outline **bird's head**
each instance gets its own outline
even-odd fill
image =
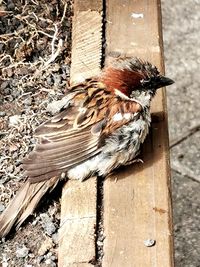
[[[158,70],[155,66],[150,63],[137,58],[120,58],[112,62],[112,64],[105,68],[101,77],[101,79],[109,90],[114,92],[117,90],[119,91],[128,97],[133,98],[140,94],[149,94],[150,96],[154,96],[158,88],[164,87],[170,85],[174,83],[174,81],[160,74]]]

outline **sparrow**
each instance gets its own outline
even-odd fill
[[[66,97],[66,102],[58,114],[46,121],[35,130],[35,136],[37,139],[37,143],[33,151],[23,160],[23,166],[27,180],[5,210],[0,217],[0,237],[5,237],[14,225],[17,229],[34,210],[45,193],[52,191],[61,179],[76,179],[82,181],[94,175],[105,176],[118,167],[122,165],[131,164],[139,153],[141,144],[143,143],[148,132],[151,121],[150,110],[150,103],[156,92],[159,88],[173,84],[173,80],[161,75],[157,68],[149,62],[136,58],[119,58],[103,69],[99,77],[89,79],[71,88]]]

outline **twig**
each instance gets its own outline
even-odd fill
[[[192,127],[185,133],[184,133],[180,136],[176,138],[170,142],[170,149],[179,144],[195,133],[200,130],[200,123]]]
[[[42,34],[48,37],[53,39],[55,37],[51,35],[40,30],[37,30],[37,32]],[[56,39],[57,39],[57,38],[56,37]]]
[[[48,61],[45,62],[44,66],[45,68],[51,63],[55,60],[60,53],[63,45],[63,40],[61,39],[59,39],[58,45],[57,48],[56,52],[55,50],[55,43],[58,32],[58,28],[56,24],[54,24],[55,28],[55,30],[51,44],[52,51],[51,56]]]
[[[31,0],[32,3],[36,5],[38,5],[40,4],[36,1]]]
[[[60,23],[62,23],[65,18],[67,8],[68,4],[67,3],[64,5],[64,9],[62,17]]]
[[[200,183],[200,176],[196,175],[195,174],[192,170],[185,166],[180,163],[181,162],[176,161],[172,161],[171,164],[172,171],[173,170],[177,172],[182,175],[187,177],[190,178],[190,179]]]
[[[3,56],[0,60],[0,63],[7,58],[9,58],[9,59],[11,63],[15,60],[9,55],[7,55]]]
[[[12,33],[1,34],[0,37],[1,38],[7,38],[8,37],[16,34],[16,32],[12,32]]]
[[[38,23],[38,21],[39,20],[37,16],[34,12],[33,12],[32,11],[31,15],[32,13],[35,18]]]
[[[58,28],[56,24],[54,24],[55,30],[51,44],[52,50],[52,55],[53,57],[55,46],[55,42],[58,32]]]

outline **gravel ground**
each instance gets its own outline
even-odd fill
[[[199,31],[200,25],[200,0],[195,0],[181,1],[169,0],[162,1],[163,15],[163,21],[166,71],[167,75],[177,82],[167,90],[168,96],[169,128],[170,142],[188,131],[192,127],[200,124],[199,93],[199,84],[200,76],[199,72],[200,56],[200,35]],[[200,218],[200,183],[194,180],[200,177],[200,132],[197,132],[171,150],[171,163],[172,167],[173,197],[174,223],[175,251],[175,257],[176,267],[200,267],[200,226],[199,222]]]
[[[33,131],[39,124],[50,116],[48,112],[51,102],[59,99],[66,94],[68,87],[69,73],[70,69],[71,23],[71,1],[44,0],[38,1],[27,0],[23,1],[17,0],[9,0],[6,2],[0,1],[0,74],[0,162],[1,166],[0,177],[0,211],[4,210],[6,205],[24,180],[21,165],[22,160],[33,147],[35,143],[33,136]],[[9,239],[0,241],[0,261],[4,267],[11,266],[56,266],[57,258],[58,231],[60,216],[60,210],[59,197],[61,192],[58,190],[42,203],[36,212],[21,229],[11,235]]]

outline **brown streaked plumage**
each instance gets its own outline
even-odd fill
[[[99,175],[105,175],[118,166],[127,164],[135,158],[139,151],[140,145],[144,140],[147,134],[150,123],[150,102],[156,91],[156,89],[162,86],[172,84],[171,80],[160,75],[157,69],[149,63],[136,59],[125,58],[117,60],[109,67],[105,69],[100,77],[88,80],[74,87],[69,91],[67,104],[63,108],[58,114],[37,128],[35,132],[35,136],[38,141],[36,147],[23,162],[23,166],[26,171],[27,181],[0,217],[0,236],[6,236],[14,224],[18,228],[23,222],[33,211],[44,194],[54,188],[60,179],[62,173],[65,172],[68,179],[76,179],[83,180],[95,173]]]
[[[107,138],[111,133],[122,125],[128,123],[127,119],[115,122],[112,121],[112,117],[117,113],[135,113],[141,111],[141,106],[134,101],[121,100],[113,94],[108,91],[105,91],[106,88],[102,86],[102,83],[97,81],[88,81],[87,86],[89,82],[91,86],[87,88],[81,87],[78,91],[78,87],[71,103],[72,107],[68,108],[36,129],[35,135],[38,139],[38,143],[36,146],[34,151],[29,154],[28,158],[24,160],[23,166],[26,171],[26,175],[34,182],[38,182],[52,177],[57,170],[57,176],[65,170],[74,166],[94,156],[99,153],[100,143],[102,143],[102,138]],[[73,116],[69,114],[73,112]],[[92,95],[90,93],[92,89]]]

